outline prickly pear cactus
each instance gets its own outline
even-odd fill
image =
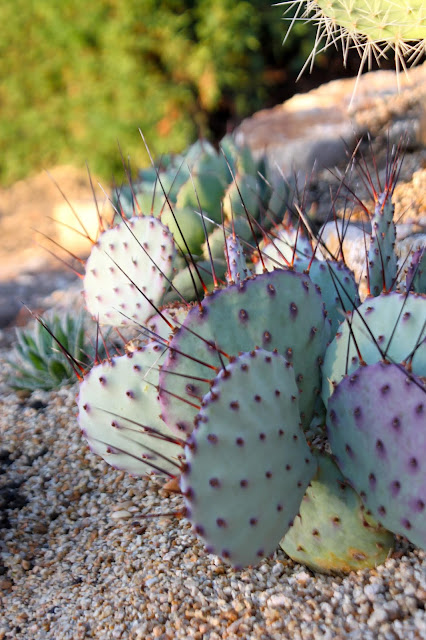
[[[307,276],[293,271],[279,270],[248,279],[243,282],[212,293],[190,311],[180,330],[173,339],[160,378],[160,396],[163,416],[170,428],[178,433],[192,431],[197,406],[209,388],[203,380],[213,368],[220,368],[222,358],[235,355],[242,351],[248,351],[258,346],[272,351],[276,349],[294,364],[297,385],[301,393],[300,404],[302,424],[309,426],[320,384],[320,364],[330,333],[330,324],[326,316],[321,296]]]
[[[182,447],[178,445],[161,419],[157,388],[158,382],[158,368],[164,353],[164,347],[157,343],[151,343],[134,353],[114,358],[96,366],[86,375],[80,386],[78,400],[79,420],[80,428],[92,451],[100,456],[112,466],[136,475],[144,475],[154,471],[164,471],[175,475],[179,472],[178,459],[182,454]]]
[[[396,228],[393,220],[394,210],[394,206],[390,198],[390,192],[386,191],[379,195],[375,207],[374,214],[371,221],[372,231],[367,259],[367,269],[370,294],[374,296],[378,295],[383,291],[389,291],[396,286],[397,274],[397,257],[394,250],[396,239]]]
[[[367,507],[382,525],[395,533],[406,536],[413,543],[426,550],[426,384],[399,365],[381,362],[367,366],[362,366],[339,383],[329,401],[327,421],[330,444],[341,471],[359,494]]]
[[[173,273],[173,263],[176,252],[172,234],[159,220],[149,216],[141,216],[125,221],[101,234],[87,261],[84,279],[84,291],[87,308],[91,315],[101,323],[116,326],[143,325],[153,312],[152,304],[159,305],[165,292],[169,287],[169,280]]]
[[[124,346],[126,355],[106,360],[84,376],[79,395],[79,422],[92,450],[114,466],[134,474],[161,473],[179,479],[187,516],[209,549],[237,568],[252,564],[275,549],[283,535],[282,547],[294,558],[319,571],[350,571],[382,562],[394,538],[383,526],[407,536],[413,543],[425,546],[424,410],[425,384],[418,376],[426,375],[426,297],[413,292],[423,288],[424,253],[415,254],[407,271],[407,293],[395,292],[396,266],[391,192],[399,165],[392,155],[385,196],[377,196],[368,263],[373,296],[360,305],[354,275],[341,263],[313,257],[315,244],[283,217],[290,188],[267,162],[256,163],[248,149],[238,150],[229,138],[223,145],[229,163],[207,143],[196,143],[177,163],[169,158],[164,171],[158,167],[141,174],[140,190],[126,192],[132,217],[102,234],[86,265],[85,293],[88,309],[101,323],[137,326],[141,335]],[[340,472],[328,457],[320,458],[320,471],[300,503],[317,467],[303,432],[325,438],[325,413],[330,441]],[[136,206],[148,197],[154,218]],[[156,198],[160,180],[169,197],[166,210],[164,193]],[[204,227],[199,210],[207,214]],[[253,262],[257,275],[249,274]],[[293,529],[285,534],[296,515]]]
[[[281,355],[260,349],[237,356],[217,375],[210,390],[203,398],[200,411],[195,420],[196,426],[185,446],[185,469],[181,477],[180,485],[185,501],[188,517],[197,533],[206,542],[208,552],[217,554],[236,568],[258,563],[263,556],[271,554],[297,514],[302,496],[317,466],[301,430],[298,403],[298,391],[292,366]]]
[[[312,570],[326,573],[341,572],[346,573],[367,568],[372,568],[385,561],[394,544],[394,536],[376,522],[364,507],[357,493],[350,486],[329,455],[316,455],[318,462],[318,469],[310,484],[302,501],[299,514],[295,519],[293,525],[280,543],[281,548],[294,560],[307,566]]]

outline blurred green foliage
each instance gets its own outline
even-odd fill
[[[114,171],[121,171],[117,139],[134,167],[147,165],[147,158],[137,130],[142,129],[154,154],[181,150],[198,135],[210,136],[212,118],[223,112],[240,117],[259,107],[267,97],[271,83],[267,73],[268,66],[288,66],[289,54],[293,60],[311,38],[309,27],[298,24],[285,48],[281,46],[285,28],[281,20],[282,7],[271,7],[272,0],[75,0],[69,2],[16,0],[0,3],[0,146],[1,150],[0,183],[6,185],[35,171],[60,163],[71,163],[82,166],[87,160],[95,173],[109,179]]]

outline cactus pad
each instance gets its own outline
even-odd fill
[[[185,449],[186,464],[180,483],[187,509],[187,515],[197,532],[206,542],[208,551],[219,555],[235,567],[255,564],[264,556],[273,552],[297,513],[305,490],[317,467],[299,425],[298,392],[292,367],[281,355],[260,349],[249,353],[242,354],[220,371],[211,389],[203,399],[201,410],[196,419],[196,428],[188,439]]]
[[[354,571],[367,568],[373,568],[385,560],[394,543],[393,535],[377,523],[366,510],[357,494],[347,483],[332,459],[326,455],[320,455],[318,459],[318,470],[306,492],[300,508],[300,513],[295,519],[294,524],[280,543],[283,550],[294,560],[307,566],[312,570],[326,573]]]
[[[248,269],[244,253],[243,247],[237,235],[231,235],[226,238],[226,254],[228,265],[228,271],[227,278],[230,283],[237,283],[246,279],[250,274],[250,270]]]
[[[406,279],[406,290],[412,290],[418,293],[426,293],[426,248],[424,245],[422,248],[418,249],[412,254],[412,258],[407,270]]]
[[[179,433],[192,431],[196,411],[193,406],[208,392],[208,383],[199,381],[194,382],[184,376],[210,377],[212,373],[211,367],[220,367],[221,363],[216,346],[229,356],[237,355],[241,351],[249,351],[258,346],[272,351],[276,349],[294,364],[297,385],[301,393],[299,403],[303,426],[309,426],[319,386],[320,364],[330,333],[330,324],[326,317],[321,295],[306,275],[287,270],[270,272],[214,292],[202,301],[201,308],[195,307],[190,311],[180,330],[173,339],[160,376],[160,398],[164,418],[171,429]]]
[[[368,253],[368,266],[369,288],[372,295],[377,296],[383,291],[389,291],[395,286],[397,275],[397,258],[394,249],[396,238],[396,227],[393,221],[394,209],[395,208],[390,199],[389,193],[386,191],[378,196],[378,200],[375,206],[374,213],[371,221],[372,231]]]
[[[173,263],[176,252],[172,234],[159,220],[149,216],[142,216],[123,221],[115,227],[104,232],[94,247],[87,261],[84,282],[84,290],[87,308],[91,315],[98,319],[101,324],[117,326],[143,325],[155,310],[150,301],[158,306],[169,284],[167,278],[171,278],[173,271]]]
[[[251,217],[257,218],[259,214],[259,192],[258,183],[254,175],[246,174],[243,175],[237,174],[234,181],[229,185],[223,198],[223,212],[228,221],[232,220],[233,216],[245,216],[247,210]]]
[[[327,421],[330,443],[340,469],[364,501],[367,507],[382,525],[395,533],[403,535],[416,545],[426,549],[426,385],[419,379],[409,375],[400,365],[379,363],[359,368],[339,384],[329,401]]]
[[[357,286],[353,272],[342,262],[327,260],[317,260],[315,259],[310,262],[306,260],[302,260],[296,261],[294,266],[299,272],[305,268],[309,268],[308,274],[313,283],[319,286],[332,327],[332,332],[335,333],[345,317],[345,312],[352,312],[354,308],[358,307],[360,303]]]
[[[217,155],[214,151],[202,152],[197,158],[191,167],[191,175],[179,190],[176,203],[178,208],[190,208],[198,211],[200,206],[207,216],[219,223],[221,220],[220,202],[224,194],[229,179],[229,172],[223,158]]]
[[[192,255],[199,255],[201,252],[201,247],[205,240],[204,224],[207,234],[212,230],[212,223],[206,220],[202,220],[201,214],[191,207],[179,208],[175,207],[173,213],[168,209],[163,212],[161,216],[161,221],[171,232],[177,244],[183,252],[187,253],[187,246]]]
[[[156,466],[173,474],[177,473],[177,467],[172,461],[182,454],[182,448],[173,441],[170,433],[160,417],[160,406],[157,398],[158,392],[154,385],[158,384],[158,373],[156,369],[164,351],[164,347],[156,343],[152,343],[132,354],[118,357],[94,367],[87,375],[81,384],[78,398],[79,422],[83,434],[87,440],[92,451],[97,454],[114,467],[125,470],[136,475],[144,475],[150,473]],[[145,425],[165,435],[165,439],[155,437],[138,425]]]

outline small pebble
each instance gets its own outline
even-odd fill
[[[127,519],[133,516],[132,515],[129,511],[122,509],[123,510],[113,511],[111,514],[111,518],[115,520],[118,520]]]

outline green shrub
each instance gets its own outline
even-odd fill
[[[270,6],[270,0],[217,0],[213,3],[202,0],[76,0],[70,3],[42,0],[28,4],[27,0],[0,3],[0,144],[3,151],[0,169],[0,183],[6,185],[35,171],[60,163],[84,164],[89,159],[92,170],[107,179],[122,166],[115,147],[118,140],[135,167],[147,164],[147,159],[136,129],[141,127],[155,155],[181,150],[199,134],[209,137],[212,118],[220,113],[246,115],[261,105],[269,92],[267,66],[287,65],[288,51],[296,56],[304,26],[299,25],[286,50],[282,48],[282,8]]]

